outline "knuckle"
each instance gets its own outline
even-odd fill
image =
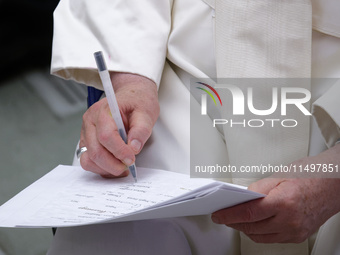
[[[99,150],[92,150],[94,149],[90,150],[88,148],[87,154],[88,152],[88,156],[91,161],[95,162],[99,160],[101,154]]]
[[[149,126],[144,125],[140,127],[139,130],[140,134],[144,137],[148,138],[151,134],[152,130],[153,129],[149,128]]]
[[[119,177],[123,177],[128,175],[130,173],[127,170],[126,166],[122,164],[122,165],[117,166],[113,167],[109,170],[108,169],[108,174],[109,174],[116,178]]]
[[[83,122],[87,122],[85,121],[87,120],[89,115],[89,111],[87,111],[83,114],[82,118]]]
[[[87,171],[91,171],[91,163],[89,158],[87,156],[86,158],[84,154],[80,159],[80,164],[83,169]]]
[[[120,144],[116,144],[113,152],[113,155],[117,158],[121,160],[122,160],[128,157],[129,155],[129,151],[126,149],[128,148],[126,144],[124,143],[118,143]]]
[[[102,144],[107,144],[109,140],[112,136],[112,132],[102,131],[100,132],[98,132],[97,137],[98,141]]]

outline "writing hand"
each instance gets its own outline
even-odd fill
[[[159,115],[159,108],[157,88],[154,82],[142,76],[125,73],[112,73],[111,78],[122,117],[128,136],[128,145],[123,141],[119,134],[116,126],[111,114],[106,98],[99,101],[90,107],[83,116],[83,121],[80,138],[79,147],[87,146],[87,151],[83,153],[80,159],[81,166],[86,170],[102,175],[104,177],[120,177],[128,175],[127,167],[135,162],[135,155],[139,153],[150,136],[154,125]]]

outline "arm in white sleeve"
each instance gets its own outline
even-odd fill
[[[109,71],[134,73],[147,77],[159,85],[166,56],[168,37],[171,25],[171,0],[100,0],[61,0],[54,13],[54,30],[51,73],[66,79],[73,79],[81,83],[101,88],[101,84],[97,72],[93,55],[94,51],[103,51]]]

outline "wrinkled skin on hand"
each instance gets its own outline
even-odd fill
[[[271,176],[275,178],[265,178],[250,185],[248,189],[268,195],[264,198],[241,204],[236,206],[218,211],[212,214],[212,220],[218,224],[224,224],[235,229],[243,232],[252,240],[259,243],[299,243],[305,240],[318,230],[319,227],[332,216],[340,211],[340,182],[339,173],[332,175],[326,175],[315,178],[312,174],[306,178],[303,175],[298,178],[284,178],[277,176]],[[330,163],[340,165],[340,143],[332,148],[314,157],[307,157],[292,163],[298,165],[308,165],[318,163]],[[320,177],[333,177],[331,178],[318,178]]]

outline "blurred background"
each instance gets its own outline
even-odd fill
[[[58,3],[58,0],[0,0],[0,30],[1,34],[0,89],[0,205],[4,203],[33,182],[51,170],[59,164],[71,164],[81,128],[82,115],[86,108],[86,98],[87,94],[85,86],[69,81],[64,81],[49,74],[53,27],[53,12]],[[41,255],[46,253],[53,236],[51,229],[20,229],[0,228],[0,255]]]

